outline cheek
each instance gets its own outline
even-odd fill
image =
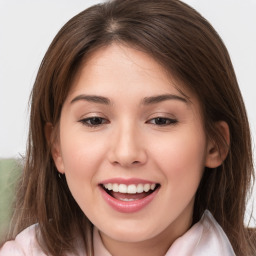
[[[102,163],[102,157],[104,150],[105,152],[104,144],[100,143],[95,140],[94,136],[85,136],[80,132],[73,132],[72,136],[68,136],[68,133],[63,131],[62,139],[61,143],[62,153],[61,151],[64,166],[64,170],[68,184],[72,194],[79,203],[79,198],[85,200],[86,195],[90,192],[91,186],[97,184],[95,179],[97,171],[100,167],[100,163]]]
[[[206,145],[206,141],[204,137],[201,132],[195,132],[188,130],[188,131],[175,134],[176,135],[165,139],[161,146],[159,146],[155,149],[156,151],[155,155],[157,155],[157,163],[162,171],[166,177],[166,181],[174,186],[178,185],[180,188],[192,185],[195,186],[199,183],[204,169],[205,159]]]
[[[97,171],[99,167],[101,153],[99,152],[103,150],[102,147],[89,139],[83,138],[83,136],[79,136],[75,135],[70,138],[64,137],[62,145],[62,154],[64,166],[64,170],[68,186],[72,195],[77,203],[85,214],[89,216],[93,215],[95,211],[94,202],[98,197],[96,177],[97,177]]]
[[[166,196],[161,197],[161,204],[159,208],[164,204],[164,212],[169,214],[165,217],[170,221],[172,221],[182,214],[187,209],[192,214],[194,202],[194,198],[202,176],[204,168],[205,148],[205,140],[200,136],[195,136],[195,133],[185,133],[177,134],[168,140],[172,143],[163,143],[164,147],[158,147],[159,151],[156,153],[158,156],[156,161],[158,169],[162,172],[164,179],[162,186],[162,194]]]

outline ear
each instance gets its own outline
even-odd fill
[[[215,126],[218,131],[219,135],[220,133],[224,140],[224,142],[222,143],[218,143],[218,142],[211,139],[209,139],[207,147],[207,152],[205,166],[209,168],[215,168],[221,165],[226,158],[229,151],[230,139],[230,135],[229,128],[228,124],[224,121],[220,121],[215,123]]]
[[[51,154],[54,161],[56,167],[60,173],[64,174],[64,166],[63,159],[61,153],[60,144],[58,136],[54,136],[56,135],[56,131],[52,124],[48,122],[47,122],[44,128],[45,132],[45,136],[48,144],[51,149]]]

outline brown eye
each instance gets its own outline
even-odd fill
[[[95,116],[95,117],[86,118],[79,121],[82,123],[82,124],[90,127],[96,127],[101,125],[107,123],[107,120],[103,118]]]
[[[177,120],[175,119],[166,118],[162,117],[157,117],[155,118],[154,118],[150,120],[149,119],[149,123],[160,126],[165,126],[175,124],[177,123]]]

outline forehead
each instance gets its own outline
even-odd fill
[[[72,97],[77,94],[85,92],[88,93],[103,95],[111,98],[111,94],[113,91],[121,93],[125,90],[127,94],[135,93],[135,95],[144,94],[144,97],[150,96],[156,94],[174,93],[185,98],[189,101],[193,99],[197,101],[196,96],[186,88],[183,83],[174,78],[170,72],[169,72],[153,58],[148,54],[133,47],[121,44],[111,44],[111,45],[100,48],[90,53],[81,66],[73,82],[69,93],[69,97]]]

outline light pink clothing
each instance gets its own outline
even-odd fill
[[[227,237],[222,229],[213,217],[209,211],[206,210],[200,221],[197,223],[182,236],[174,242],[167,252],[165,256],[220,256],[236,256]],[[14,241],[10,241],[4,244],[4,245],[0,250],[0,256],[46,256],[46,254],[42,252],[35,238],[35,229],[36,225],[29,227],[19,234]],[[107,251],[102,242],[98,231],[95,227],[94,232],[94,248],[95,256],[111,256],[111,254]],[[84,248],[80,241],[76,247],[78,250],[80,256],[86,256]],[[74,256],[74,254],[67,254],[64,256]]]

